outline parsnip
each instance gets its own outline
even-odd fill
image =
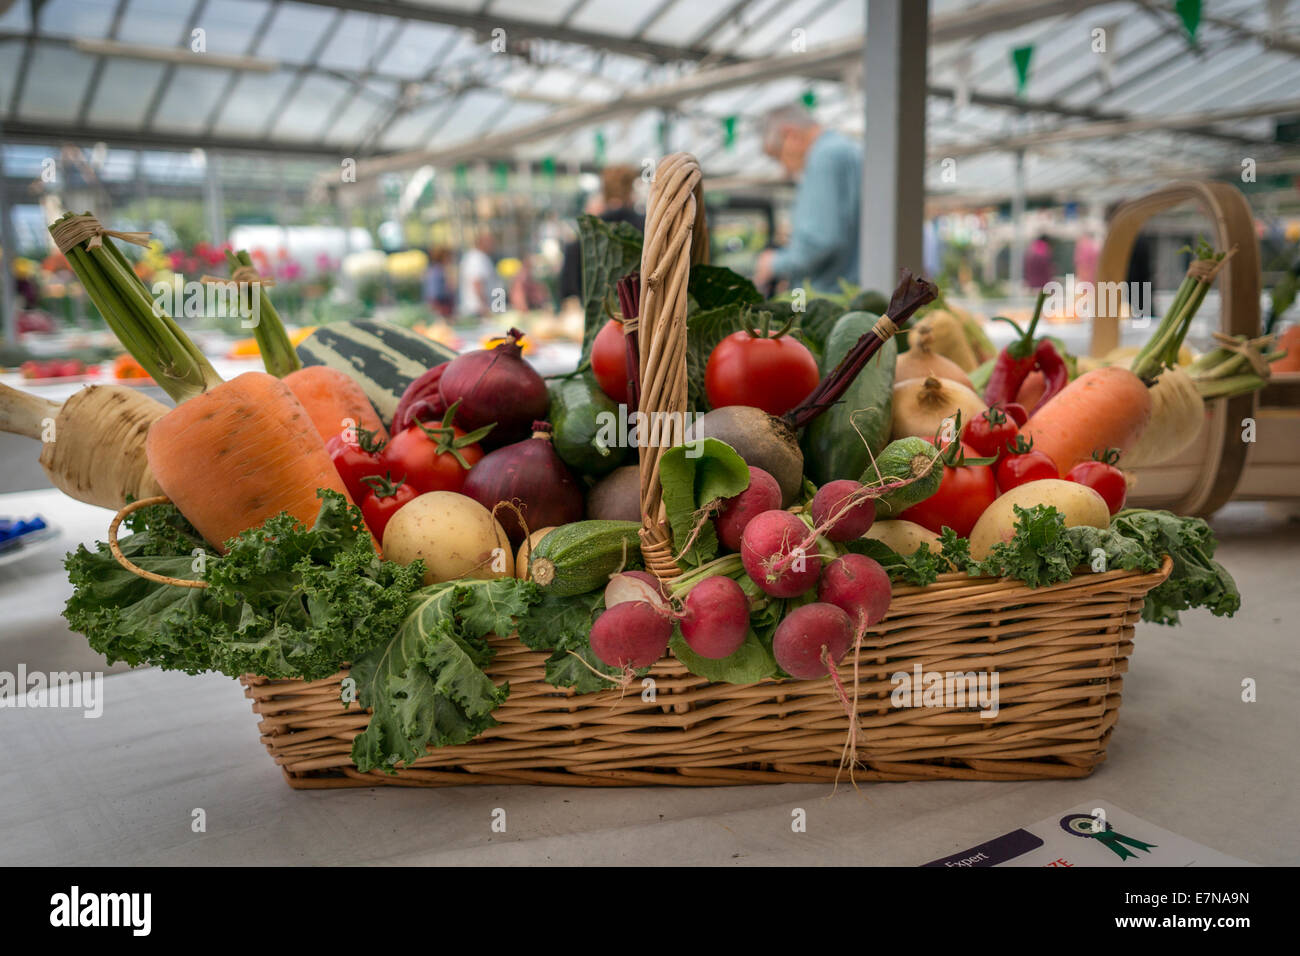
[[[63,405],[14,389],[0,385],[0,430],[30,437],[42,442],[39,461],[52,483],[64,493],[83,502],[117,510],[127,504],[128,497],[136,499],[163,494],[148,466],[144,444],[150,426],[169,410],[165,405],[129,387],[91,385],[73,394]]]
[[[1193,379],[1179,366],[1162,371],[1148,391],[1151,397],[1151,419],[1134,446],[1125,453],[1120,461],[1121,467],[1133,467],[1159,464],[1175,457],[1197,439],[1205,419],[1205,405]]]

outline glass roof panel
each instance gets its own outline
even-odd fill
[[[413,79],[419,78],[433,65],[434,57],[450,43],[459,40],[460,31],[443,25],[409,22],[400,29],[395,39],[388,47],[381,61],[382,68],[385,72]]]
[[[382,47],[396,23],[390,18],[350,12],[345,15],[341,25],[320,55],[319,62],[324,67],[345,70],[360,71]]]
[[[274,133],[278,138],[293,139],[314,138],[324,126],[328,118],[350,88],[347,82],[328,76],[308,76],[278,118],[274,118]],[[269,106],[260,111],[264,123],[272,120]]]
[[[205,31],[205,39],[208,52],[232,55],[242,55],[247,52],[255,37],[255,33],[269,7],[267,0],[222,0],[218,3],[208,2],[200,18],[199,24]]]
[[[13,3],[0,13],[0,30],[19,32],[26,32],[30,30],[29,6],[25,3]]]
[[[187,28],[196,0],[130,0],[123,17],[118,40],[161,46],[172,46],[182,42],[189,46],[190,34]]]
[[[75,120],[92,67],[93,59],[68,48],[46,43],[36,43],[23,89],[22,101],[19,105],[18,114],[26,119],[65,122]]]
[[[143,122],[149,101],[149,92],[155,89],[165,70],[164,64],[113,58],[107,58],[99,80],[98,88],[91,102],[88,116],[93,119],[93,125],[139,127]]]
[[[158,129],[190,132],[195,133],[201,131],[223,91],[228,71],[219,69],[191,66],[178,66],[172,72],[160,101],[153,125]]]
[[[319,7],[312,7],[291,3],[282,3],[262,37],[258,47],[258,54],[286,63],[299,64],[306,62],[310,53],[324,32],[337,15],[338,11]]]
[[[294,77],[293,71],[281,69],[270,73],[242,72],[222,106],[214,128],[215,134],[245,137],[259,133],[265,127],[267,110],[282,99]]]
[[[372,126],[389,113],[389,108],[382,104],[378,98],[387,90],[389,96],[397,94],[393,84],[371,81],[366,84],[366,94],[359,94],[338,112],[333,112],[317,131],[317,135],[329,143],[350,147],[354,146],[370,133]]]
[[[675,0],[645,31],[645,38],[663,43],[686,43],[696,39],[701,32],[733,4],[734,0]],[[708,37],[700,41],[708,46]]]
[[[40,20],[42,33],[52,36],[72,36],[102,38],[107,36],[116,4],[107,0],[50,0],[42,9]],[[28,7],[27,2],[14,2],[13,7]]]

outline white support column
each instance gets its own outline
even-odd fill
[[[1027,242],[1025,230],[1026,196],[1025,161],[1025,149],[1015,151],[1014,164],[1015,171],[1011,211],[1012,237],[1009,262],[1009,284],[1013,295],[1019,293],[1024,283],[1024,260]]]
[[[922,270],[922,223],[924,210],[925,140],[929,0],[867,0],[867,32],[864,63],[865,125],[860,261],[860,285],[888,294],[896,286],[899,267]]]
[[[15,231],[13,227],[12,212],[5,180],[6,173],[2,154],[4,147],[3,135],[0,135],[0,245],[3,249],[3,259],[0,263],[0,343],[17,344],[17,299],[13,263],[18,254]]]

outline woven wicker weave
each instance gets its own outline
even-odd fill
[[[889,615],[867,634],[861,652],[840,664],[850,693],[859,705],[855,780],[974,779],[995,780],[1086,776],[1102,759],[1117,716],[1134,630],[1146,594],[1169,574],[1171,561],[1155,573],[1081,573],[1060,584],[1034,589],[1012,581],[946,574],[930,587],[895,587]],[[368,712],[342,698],[346,671],[320,681],[241,679],[258,715],[264,745],[294,788],[523,783],[610,786],[665,784],[694,786],[829,781],[840,775],[849,719],[829,680],[769,682],[746,686],[708,683],[669,657],[655,665],[643,685],[580,696],[544,682],[546,653],[529,650],[512,637],[495,637],[491,678],[510,685],[510,696],[494,715],[500,723],[465,745],[439,748],[396,772],[359,773],[350,757],[353,740],[369,724]],[[690,266],[706,259],[707,242],[698,163],[684,153],[661,162],[651,194],[641,272],[641,410],[681,412],[686,404],[685,338],[686,287]],[[997,715],[981,713],[975,700],[917,707],[893,705],[894,675],[921,673],[996,674]],[[648,567],[666,579],[676,575],[659,497],[658,448],[641,448],[642,548]]]

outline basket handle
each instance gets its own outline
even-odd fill
[[[203,589],[210,586],[208,582],[199,580],[182,579],[158,574],[139,567],[124,556],[117,539],[117,533],[122,521],[136,510],[153,505],[170,503],[170,499],[165,494],[137,500],[126,505],[115,514],[108,531],[108,541],[111,554],[122,567],[140,577],[159,583],[182,587]]]
[[[649,196],[641,264],[641,297],[638,321],[640,396],[638,410],[644,415],[638,430],[642,552],[647,569],[662,579],[671,579],[681,573],[672,556],[672,544],[661,496],[659,464],[662,452],[684,440],[687,399],[686,343],[687,288],[691,266],[708,261],[708,233],[702,193],[702,172],[695,157],[685,152],[666,156],[657,167]]]
[[[1216,249],[1237,249],[1217,278],[1220,291],[1220,330],[1229,335],[1259,336],[1260,324],[1260,255],[1251,209],[1244,195],[1233,185],[1219,182],[1181,181],[1120,205],[1112,215],[1098,260],[1097,282],[1125,282],[1134,244],[1142,225],[1159,212],[1192,201],[1212,223]],[[1168,503],[1171,510],[1183,514],[1210,514],[1229,500],[1244,470],[1249,445],[1239,439],[1240,420],[1254,415],[1258,394],[1252,393],[1218,401],[1218,413],[1206,423],[1210,430],[1206,452],[1196,484],[1182,500]],[[1108,308],[1110,296],[1097,295],[1090,350],[1093,356],[1103,356],[1119,344],[1119,315]]]

